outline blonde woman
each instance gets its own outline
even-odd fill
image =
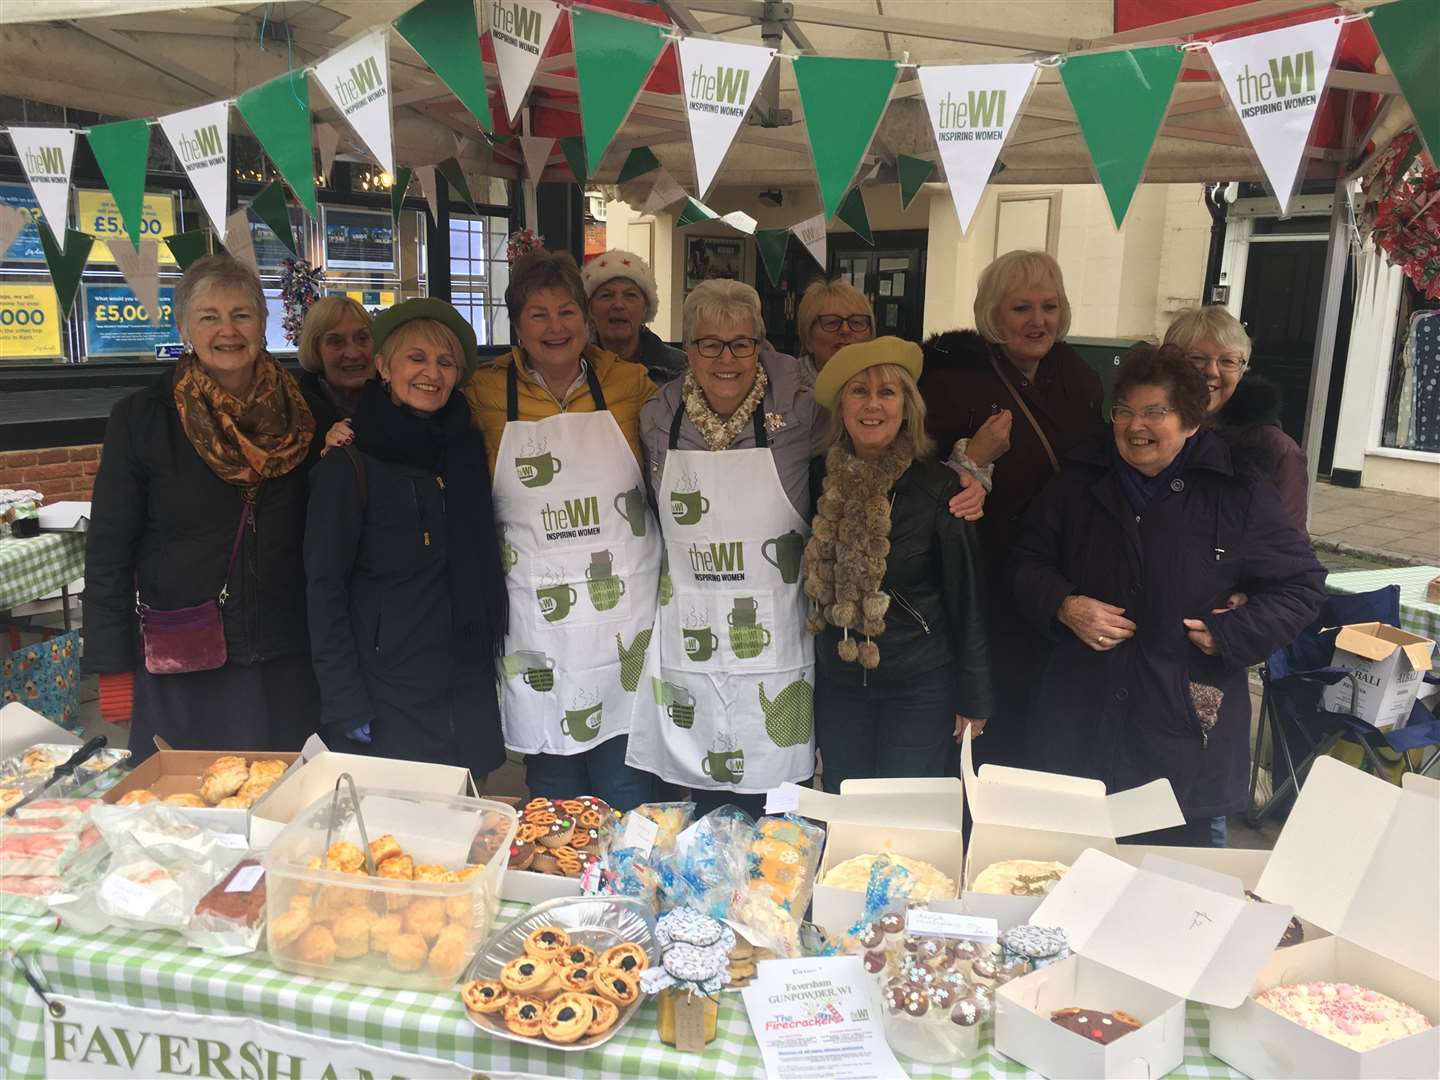
[[[915,382],[923,367],[920,347],[891,336],[839,349],[821,372],[815,388],[816,401],[831,413],[825,458],[816,462],[814,479],[822,486],[805,558],[805,592],[813,604],[807,625],[816,635],[816,729],[826,790],[835,793],[848,778],[944,775],[949,748],[962,737],[967,725],[978,737],[992,712],[988,641],[982,602],[979,546],[973,526],[951,514],[947,504],[960,491],[956,472],[933,460],[933,443],[925,431],[926,409]],[[863,515],[845,513],[856,502],[865,508]]]
[[[849,344],[871,340],[874,336],[875,325],[873,307],[865,295],[844,280],[816,280],[805,291],[798,306],[796,318],[801,350],[802,373],[807,385],[813,385],[818,374],[838,349]]]
[[[1179,311],[1167,330],[1163,344],[1177,346],[1204,377],[1210,394],[1205,424],[1229,443],[1238,465],[1251,467],[1270,478],[1279,490],[1287,518],[1303,533],[1308,533],[1307,515],[1309,472],[1304,452],[1280,426],[1281,399],[1275,385],[1255,375],[1246,376],[1251,352],[1251,340],[1243,325],[1221,305],[1208,305]]]
[[[298,348],[298,360],[304,372],[297,381],[309,400],[316,417],[317,437],[323,440],[334,423],[352,418],[365,383],[375,376],[374,351],[371,316],[360,304],[346,296],[327,296],[318,301],[307,311]]]

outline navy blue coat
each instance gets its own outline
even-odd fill
[[[1291,640],[1317,617],[1326,574],[1306,539],[1289,520],[1273,483],[1260,475],[1237,474],[1225,442],[1202,429],[1183,469],[1138,518],[1130,509],[1116,471],[1110,437],[1076,448],[1025,516],[1011,566],[1016,600],[1027,619],[1056,639],[1031,724],[1028,763],[1038,769],[1102,779],[1112,793],[1163,777],[1169,780],[1187,820],[1242,810],[1247,798],[1251,711],[1246,670]],[[1086,596],[1122,607],[1137,626],[1135,637],[1106,652],[1096,652],[1055,619],[1062,601],[1069,595]],[[1205,734],[1190,698],[1189,683],[1212,685],[1223,692],[1217,723]],[[1203,617],[1217,644],[1218,656],[1207,656],[1189,642],[1182,619]],[[1213,616],[1234,590],[1248,594],[1248,604]]]

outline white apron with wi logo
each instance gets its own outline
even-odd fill
[[[658,499],[668,565],[657,626],[660,673],[651,683],[659,715],[639,713],[629,741],[627,763],[694,788],[763,792],[784,782],[807,780],[814,772],[813,712],[814,638],[804,627],[807,608],[799,566],[810,527],[795,510],[780,480],[763,426],[763,407],[755,412],[756,448],[715,452],[676,450],[682,406],[673,423]]]
[[[496,459],[493,497],[509,599],[508,635],[500,665],[501,707],[505,743],[513,752],[567,755],[582,752],[629,730],[640,694],[652,694],[644,669],[653,626],[661,556],[660,536],[646,499],[642,473],[631,449],[605,405],[596,377],[586,368],[597,412],[562,414],[535,421],[516,420],[514,387],[510,387],[508,416]]]

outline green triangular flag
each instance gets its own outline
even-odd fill
[[[111,194],[115,201],[134,248],[138,251],[142,228],[144,196],[150,137],[148,121],[138,119],[96,126],[89,129],[88,140]]]
[[[571,169],[577,185],[584,187],[588,180],[587,161],[584,140],[579,136],[569,136],[558,139],[563,154]]]
[[[635,99],[667,42],[667,29],[652,23],[616,16],[578,6],[571,8],[571,24],[586,160],[597,171],[614,136],[627,117]]]
[[[780,275],[790,233],[790,229],[760,229],[754,234],[761,260],[768,278],[772,284],[778,288],[780,283]]]
[[[1060,75],[1073,108],[1099,181],[1105,193],[1117,230],[1122,224],[1170,102],[1185,55],[1172,44],[1130,50],[1069,56],[1060,67]]]
[[[838,219],[853,230],[860,238],[873,247],[874,241],[866,207],[860,190],[858,186],[853,188],[837,212]]]
[[[452,157],[440,162],[435,166],[438,172],[442,175],[453,190],[473,213],[478,215],[479,211],[470,190],[462,168],[457,159]]]
[[[392,219],[397,225],[403,208],[404,201],[414,171],[408,166],[400,166],[398,170],[391,189],[391,199]]]
[[[393,25],[487,132],[494,130],[487,95],[473,0],[423,0],[396,20]]]
[[[892,60],[832,58],[804,55],[793,58],[792,66],[799,93],[827,220],[833,218],[850,186],[886,108],[898,68]]]
[[[1370,25],[1412,112],[1418,130],[1430,153],[1432,162],[1440,162],[1440,95],[1435,86],[1436,73],[1440,71],[1440,6],[1432,0],[1399,0],[1395,3],[1370,10]]]
[[[313,216],[318,216],[315,188],[315,164],[311,141],[311,112],[308,100],[309,84],[303,71],[295,70],[250,90],[238,97],[236,105],[251,130],[305,209]]]
[[[930,161],[902,154],[897,156],[897,166],[900,194],[900,205],[902,211],[906,210],[924,184],[935,171],[935,164]]]
[[[36,224],[44,252],[45,259],[59,302],[63,317],[69,317],[76,295],[79,283],[94,240],[88,235],[67,228],[64,251],[58,247],[48,226],[44,221],[37,219]]]
[[[632,151],[627,158],[615,183],[622,184],[660,168],[660,162],[653,152],[647,147],[641,147]]]
[[[705,221],[716,220],[720,216],[695,199],[687,196],[685,203],[676,221],[676,227],[683,227]]]
[[[251,201],[249,208],[261,219],[293,256],[298,257],[299,253],[291,223],[289,211],[282,186],[276,181],[266,186]]]
[[[209,253],[209,234],[207,230],[194,230],[165,237],[164,241],[183,272],[194,262]]]

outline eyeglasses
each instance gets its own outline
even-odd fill
[[[1169,414],[1176,412],[1175,408],[1156,406],[1151,406],[1137,411],[1121,405],[1113,405],[1109,410],[1109,417],[1112,423],[1127,423],[1138,416],[1148,423],[1159,423]]]
[[[757,339],[746,337],[728,340],[711,337],[695,339],[691,344],[700,356],[706,358],[719,358],[727,348],[735,359],[746,359],[755,354],[759,343]]]
[[[827,332],[832,333],[839,331],[844,324],[852,333],[865,333],[870,331],[873,325],[871,317],[867,315],[840,316],[840,315],[819,315],[812,324]]]
[[[1244,370],[1248,365],[1247,360],[1231,355],[1213,357],[1200,353],[1187,353],[1184,358],[1195,367],[1202,370],[1213,361],[1221,372],[1231,373]]]

